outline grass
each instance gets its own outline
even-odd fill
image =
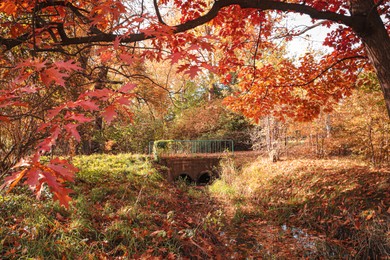
[[[203,244],[210,243],[209,233],[219,228],[214,220],[217,210],[212,208],[203,192],[195,187],[177,187],[170,184],[155,170],[147,157],[127,154],[120,155],[96,155],[74,157],[73,162],[80,170],[72,187],[74,191],[72,195],[73,199],[68,210],[60,206],[50,198],[50,193],[45,193],[40,201],[36,200],[26,187],[18,187],[9,195],[0,194],[0,254],[3,259],[60,259],[143,258],[147,259],[156,256],[164,258],[179,258],[184,255],[189,256],[199,253],[199,248],[206,248],[200,252],[201,256],[214,254]],[[194,201],[203,201],[202,210],[207,210],[203,215],[188,207]],[[206,221],[204,216],[208,216]]]
[[[213,184],[209,189],[213,197],[222,202],[230,213],[233,224],[237,225],[237,229],[243,229],[243,225],[247,228],[248,223],[258,223],[260,219],[268,225],[277,227],[286,226],[310,232],[316,237],[317,250],[312,250],[311,257],[342,258],[374,259],[389,256],[390,252],[390,171],[385,169],[373,169],[361,162],[348,159],[296,160],[287,160],[275,163],[270,163],[264,159],[260,158],[234,173],[234,161],[229,162],[221,174],[221,180]],[[249,232],[248,236],[253,238],[253,234]],[[281,233],[287,232],[276,228]],[[256,228],[260,226],[255,224]],[[306,253],[302,252],[300,256]]]
[[[376,259],[389,257],[390,248],[390,171],[386,169],[373,169],[361,162],[347,159],[287,160],[271,163],[261,158],[243,163],[240,158],[222,161],[220,177],[209,186],[188,185],[185,181],[174,184],[167,183],[147,158],[139,155],[121,154],[117,155],[99,155],[75,157],[73,161],[80,170],[72,187],[74,191],[70,208],[66,209],[52,201],[51,194],[44,190],[40,201],[36,200],[26,187],[17,187],[8,195],[0,194],[0,254],[3,259],[147,259],[155,257],[159,259],[225,259],[229,258],[244,259],[288,259],[292,258],[331,259],[349,258],[356,259]]]

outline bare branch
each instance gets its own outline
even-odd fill
[[[306,27],[302,30],[298,32],[292,33],[288,32],[285,34],[275,37],[275,39],[285,38],[286,37],[290,37],[299,36],[313,29],[326,23],[328,22],[326,21],[323,21],[319,22],[310,26],[304,26]]]
[[[157,0],[153,0],[155,10],[158,20],[161,24],[166,25],[166,24],[163,20],[161,16],[157,2]]]
[[[253,79],[251,84],[253,85],[253,84],[256,79],[256,73],[257,71],[256,62],[259,46],[262,42],[261,36],[262,30],[262,25],[260,22],[258,37],[256,43],[255,52],[253,58],[253,71],[254,69],[253,75]]]
[[[5,50],[2,51],[5,52],[13,48],[14,47],[19,45],[25,42],[29,39],[31,38],[31,33],[26,33],[20,36],[15,39],[11,38],[12,39],[8,39],[6,38],[0,37],[0,45],[4,45],[6,47]]]

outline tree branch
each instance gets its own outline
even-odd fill
[[[20,36],[15,39],[9,39],[1,37],[0,38],[0,45],[4,45],[6,47],[4,51],[3,52],[7,51],[25,42],[29,39],[31,38],[31,33],[26,33]]]
[[[379,6],[380,5],[384,2],[384,0],[380,0],[379,2],[372,6],[372,7],[370,11],[367,16],[367,21],[368,21],[372,14],[372,13],[376,11],[376,10]]]
[[[211,9],[204,15],[179,25],[173,26],[173,33],[181,33],[195,28],[210,21],[216,17],[221,9],[233,5],[238,5],[244,9],[275,10],[287,12],[295,12],[309,15],[312,19],[321,19],[333,21],[339,23],[341,23],[354,28],[361,24],[362,20],[357,17],[346,16],[332,12],[319,11],[312,7],[306,5],[280,2],[263,0],[252,1],[248,0],[220,0],[215,2]],[[99,35],[84,37],[69,38],[61,44],[63,45],[67,45],[97,42],[101,41],[106,42],[113,41],[119,35],[111,34],[105,34],[103,35]],[[146,35],[142,32],[137,34],[132,34],[127,37],[122,37],[120,42],[129,43],[155,38],[153,35]]]
[[[298,32],[294,33],[290,33],[294,28],[289,32],[288,32],[285,34],[275,37],[275,39],[278,39],[291,36],[299,36],[313,29],[326,23],[328,21],[323,21],[319,22],[310,26],[305,26],[305,28]]]
[[[220,0],[214,2],[214,3],[210,10],[204,15],[181,24],[171,27],[173,33],[181,33],[193,29],[210,21],[216,17],[221,9],[233,5],[237,5],[244,9],[274,10],[286,12],[295,12],[309,15],[312,19],[319,19],[332,21],[344,24],[353,28],[360,28],[362,23],[364,24],[365,19],[361,17],[347,16],[332,12],[320,11],[308,5],[273,1],[271,0]],[[63,27],[59,25],[57,27],[62,41],[57,44],[65,46],[79,44],[103,42],[111,42],[120,36],[122,43],[132,43],[154,38],[157,36],[143,33],[135,33],[127,36],[111,33],[100,33],[93,35],[69,38],[66,34]],[[80,11],[89,12],[85,10],[81,10],[67,1],[48,1],[38,4],[37,11],[50,6],[63,6],[68,8],[86,23],[89,21]],[[29,38],[25,36],[16,40],[0,38],[0,44],[6,45],[8,49],[22,43]],[[157,14],[160,23],[164,24],[161,17]],[[155,12],[159,13],[158,8]]]
[[[161,16],[157,2],[157,0],[153,0],[153,2],[155,10],[158,20],[161,24],[166,25],[166,24],[163,20]]]
[[[310,80],[302,84],[290,85],[288,86],[293,87],[301,87],[306,86],[312,83],[338,64],[344,61],[354,59],[365,59],[369,58],[367,56],[357,55],[358,56],[346,57],[336,61],[329,66],[322,70],[320,73]]]

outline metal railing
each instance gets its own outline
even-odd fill
[[[198,154],[213,154],[230,153],[234,153],[234,145],[233,140],[159,140],[149,142],[149,154],[154,156],[155,160],[160,157],[171,156],[192,156]]]

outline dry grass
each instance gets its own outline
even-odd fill
[[[316,249],[306,249],[320,257],[345,256],[360,258],[376,258],[390,255],[390,243],[389,239],[390,225],[390,169],[375,169],[360,161],[345,158],[323,159],[302,159],[286,160],[275,163],[271,163],[263,158],[259,158],[252,163],[247,164],[240,170],[235,169],[233,161],[228,162],[224,167],[221,180],[209,188],[215,197],[224,204],[234,224],[241,230],[243,226],[251,223],[261,229],[256,223],[261,223],[267,227],[271,226],[279,232],[287,233],[279,227],[292,227],[296,230],[305,230],[305,233],[311,233],[318,238],[315,243]],[[301,252],[299,256],[305,254]]]

